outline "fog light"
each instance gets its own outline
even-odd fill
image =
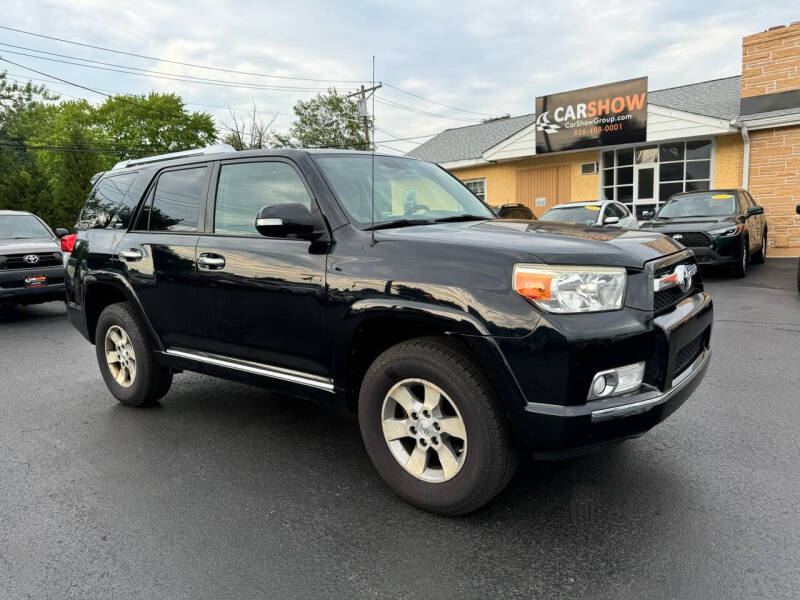
[[[643,379],[645,363],[641,362],[613,369],[599,372],[593,377],[589,392],[588,399],[591,400],[629,393],[636,391],[640,388]]]

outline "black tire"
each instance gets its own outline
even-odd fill
[[[493,390],[477,363],[459,344],[446,338],[430,337],[403,342],[382,353],[369,368],[361,386],[358,409],[361,433],[367,451],[378,473],[397,494],[410,503],[426,510],[447,515],[467,514],[486,504],[504,488],[516,469],[519,457],[513,446],[505,417]],[[440,388],[460,413],[468,441],[460,470],[451,478],[440,482],[428,482],[414,476],[395,458],[384,436],[382,419],[384,400],[392,386],[409,379],[423,379]]]
[[[748,266],[750,261],[749,244],[749,240],[743,237],[742,236],[740,244],[740,250],[737,262],[732,268],[732,272],[735,277],[742,278],[746,276]]]
[[[168,368],[158,364],[153,355],[151,342],[145,326],[131,305],[126,302],[109,305],[104,309],[98,320],[95,337],[96,357],[104,380],[110,392],[122,404],[139,407],[153,405],[169,391],[172,381],[172,371]],[[129,339],[135,356],[135,377],[130,385],[126,387],[117,382],[106,359],[106,335],[111,328],[115,326],[122,329]]]
[[[751,260],[753,264],[763,264],[765,260],[766,256],[767,248],[767,230],[765,229],[762,235],[762,241],[761,246],[757,252],[753,255]]]

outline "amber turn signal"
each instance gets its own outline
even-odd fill
[[[551,288],[552,276],[548,274],[527,272],[518,270],[515,274],[514,283],[515,291],[521,295],[531,300],[542,300],[546,301],[551,299]]]

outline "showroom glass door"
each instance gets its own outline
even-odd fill
[[[640,220],[645,219],[644,212],[649,211],[655,212],[657,208],[658,173],[656,164],[636,164],[634,170],[634,204],[636,217]]]

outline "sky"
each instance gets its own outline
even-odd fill
[[[375,79],[385,84],[375,95],[375,140],[385,152],[407,152],[441,130],[478,123],[488,117],[532,113],[536,96],[648,75],[650,91],[740,74],[741,37],[800,19],[800,1],[750,2],[709,0],[705,2],[612,0],[499,2],[408,0],[402,2],[354,1],[171,2],[88,0],[57,1],[4,0],[0,25],[23,31],[160,59],[152,60],[0,29],[0,57],[19,64],[0,63],[13,80],[49,80],[48,87],[66,99],[76,96],[100,103],[104,96],[50,78],[55,77],[106,93],[177,92],[192,110],[209,112],[221,127],[231,126],[231,109],[241,118],[256,108],[259,118],[281,132],[291,125],[293,103],[333,86],[346,92],[372,80],[372,59],[375,55]],[[181,65],[166,60],[249,73],[253,75]],[[151,72],[134,74],[118,72],[133,68]]]

